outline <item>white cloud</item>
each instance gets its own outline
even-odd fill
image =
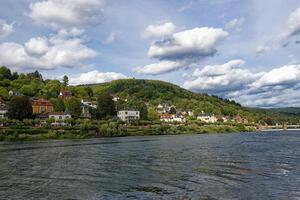
[[[13,24],[9,24],[5,22],[7,21],[1,20],[0,21],[0,38],[4,38],[8,36],[14,32],[14,29]]]
[[[30,54],[42,55],[46,53],[49,49],[48,39],[47,38],[43,38],[37,37],[39,38],[32,38],[26,43],[25,44],[25,50]]]
[[[43,38],[39,37],[31,39],[23,45],[16,43],[0,43],[0,51],[2,52],[0,55],[0,65],[5,65],[13,68],[24,69],[53,69],[61,67],[67,67],[71,68],[83,66],[83,62],[88,59],[95,57],[98,54],[93,50],[84,45],[84,40],[80,38],[76,38],[66,35],[63,36],[59,34],[53,35],[48,38]]]
[[[172,37],[166,39],[162,41],[158,41],[152,44],[148,52],[148,56],[151,58],[168,59],[178,59],[196,57],[205,57],[210,56],[216,53],[216,45],[221,41],[228,36],[228,33],[221,29],[215,28],[201,27],[203,28],[196,28],[189,30],[184,31],[173,34]]]
[[[112,72],[100,72],[96,70],[88,72],[77,75],[76,75],[69,77],[70,81],[69,81],[71,85],[75,85],[90,84],[101,83],[108,82],[114,80],[120,79],[124,79],[128,78],[128,77],[120,73]]]
[[[45,0],[36,2],[30,4],[30,13],[28,14],[36,23],[48,26],[55,28],[62,28],[83,26],[89,24],[93,24],[98,23],[102,21],[102,8],[105,0],[49,0]]]
[[[247,87],[247,84],[252,83],[259,75],[254,74],[246,69],[242,69],[241,67],[245,62],[242,60],[233,60],[221,65],[210,65],[206,66],[202,69],[196,69],[188,80],[184,82],[184,87],[188,89],[221,95],[227,92],[235,91]]]
[[[111,33],[107,36],[103,42],[105,44],[109,44],[113,42],[117,39],[120,34],[116,32],[113,32]]]
[[[217,51],[216,46],[217,48],[218,43],[225,39],[229,34],[222,29],[214,28],[202,27],[175,33],[168,37],[163,40],[154,42],[151,45],[148,52],[148,57],[158,59],[157,63],[135,68],[135,71],[141,74],[148,74],[155,75],[174,71],[184,67],[188,67],[208,57],[215,55]]]
[[[171,22],[167,22],[167,23],[156,25],[149,25],[146,29],[143,34],[143,37],[148,38],[152,38],[163,37],[171,35],[175,32],[176,28],[176,26]]]
[[[288,21],[288,35],[295,35],[300,33],[300,7],[297,8],[297,9],[290,14]]]
[[[257,47],[255,51],[256,55],[259,55],[272,50],[273,49],[269,46],[265,45],[261,45],[257,46]]]
[[[228,30],[233,29],[239,32],[241,31],[241,28],[245,20],[244,18],[236,18],[232,20],[227,23],[226,22],[225,29]]]
[[[255,73],[243,68],[244,60],[233,60],[229,62],[221,65],[210,65],[200,69],[196,69],[191,76],[185,76],[186,80],[183,87],[199,92],[205,92],[236,100],[244,105],[249,106],[272,107],[277,106],[300,106],[300,65],[288,65],[276,68],[266,72],[261,72]]]
[[[135,68],[134,71],[140,74],[154,75],[166,73],[172,71],[173,71],[182,67],[182,63],[181,62],[171,61],[160,61],[160,62],[152,64],[151,64],[144,66]]]

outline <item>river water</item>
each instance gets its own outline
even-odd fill
[[[94,200],[103,199],[228,199],[300,199],[300,132],[289,132],[248,133],[234,134],[194,135],[138,137],[92,139],[86,140],[50,141],[7,143],[0,143],[0,199],[6,200],[39,199],[51,199],[55,200],[66,199]]]

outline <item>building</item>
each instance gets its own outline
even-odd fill
[[[92,117],[91,110],[96,110],[97,108],[97,102],[94,101],[84,100],[82,98],[81,103],[81,116],[84,118],[91,119]]]
[[[167,122],[177,122],[182,123],[186,122],[186,120],[184,116],[178,116],[174,114],[163,114],[161,115],[160,116],[160,121]]]
[[[174,105],[169,106],[168,104],[160,104],[156,107],[156,111],[160,114],[165,114],[167,113],[172,114],[176,114],[177,112],[176,106]]]
[[[126,121],[139,120],[140,118],[140,112],[136,110],[120,110],[117,115],[119,119],[123,120],[121,121]]]
[[[66,100],[71,98],[72,96],[72,92],[67,90],[62,91],[60,92],[58,97],[63,99]]]
[[[42,99],[33,100],[32,105],[33,110],[33,114],[35,114],[48,113],[53,112],[53,104],[49,101],[45,99],[42,98]]]
[[[198,116],[197,119],[198,120],[208,123],[216,123],[218,121],[217,117],[213,114],[202,114]]]
[[[71,117],[71,115],[64,112],[53,112],[49,113],[49,119],[54,119],[56,121],[64,120],[72,118]]]
[[[0,118],[5,118],[8,110],[6,105],[2,99],[0,99]]]

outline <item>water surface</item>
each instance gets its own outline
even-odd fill
[[[33,199],[81,199],[86,200],[109,199],[296,199],[300,199],[300,132],[270,132],[264,133],[198,135],[112,138],[81,140],[0,143],[0,199]]]

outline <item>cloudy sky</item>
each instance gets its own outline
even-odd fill
[[[246,106],[273,107],[300,106],[300,0],[139,0],[1,0],[0,9],[0,64],[10,67],[13,71],[26,72],[38,69],[47,78],[59,78],[66,74],[70,77],[70,84],[99,83],[117,79],[130,77],[162,80],[171,82],[196,92],[204,92],[235,100]]]

